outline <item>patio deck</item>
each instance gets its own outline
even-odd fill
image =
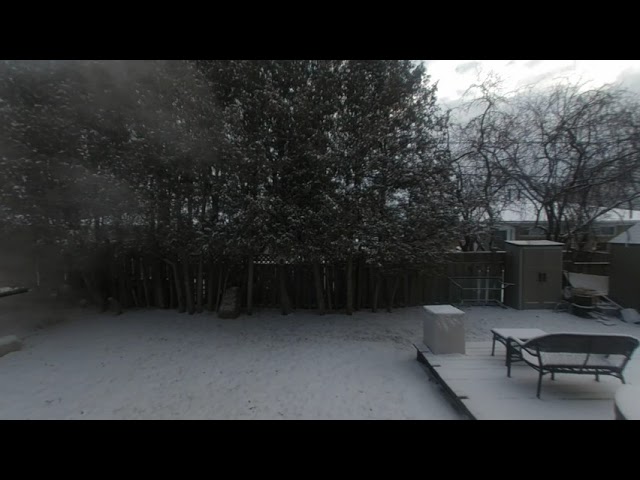
[[[468,418],[482,420],[614,420],[614,397],[617,390],[622,384],[618,379],[602,375],[598,383],[594,376],[584,375],[556,374],[556,380],[552,381],[549,374],[543,378],[541,398],[536,398],[537,372],[529,366],[517,363],[512,366],[511,378],[507,377],[505,362],[505,348],[500,344],[496,344],[495,356],[491,356],[491,342],[466,342],[466,355],[459,354],[433,355],[425,345],[416,345],[418,360],[426,366],[431,376],[441,385],[456,407]],[[625,370],[625,378],[629,384],[640,385],[640,356],[636,353]]]

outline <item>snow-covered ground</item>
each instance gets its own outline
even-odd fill
[[[0,337],[7,335],[16,335],[20,337],[27,335],[35,329],[43,328],[87,313],[80,310],[70,310],[65,308],[46,293],[42,293],[35,291],[3,297],[0,297]]]
[[[232,320],[222,320],[209,313],[190,315],[162,310],[133,311],[120,316],[87,313],[71,315],[69,320],[23,335],[24,349],[0,358],[0,418],[77,419],[81,418],[126,419],[453,419],[460,418],[417,361],[412,344],[422,340],[422,316],[418,307],[397,310],[390,314],[358,312],[351,317],[344,315],[319,316],[313,312],[298,312],[285,317],[274,311],[266,311]],[[496,307],[464,307],[467,313],[466,334],[468,341],[490,341],[492,327],[537,327],[549,332],[572,331],[623,333],[640,336],[640,326],[616,321],[613,327],[564,313],[506,310]]]
[[[492,337],[491,328],[539,328],[549,333],[572,332],[621,334],[634,336],[640,339],[640,325],[626,323],[614,317],[607,317],[606,323],[612,323],[612,325],[606,325],[594,319],[583,318],[564,312],[555,312],[548,310],[525,310],[503,309],[499,307],[464,307],[465,314],[465,336],[467,341],[490,341]]]
[[[312,312],[283,316],[272,310],[232,320],[221,320],[210,314],[188,315],[163,310],[130,312],[120,316],[91,314],[46,328],[26,337],[23,350],[0,357],[0,418],[76,419],[81,418],[128,419],[455,419],[459,417],[416,359],[412,342],[421,337],[420,309],[403,309],[390,314],[360,312],[351,317],[340,315],[319,316]]]

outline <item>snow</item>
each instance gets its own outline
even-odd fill
[[[21,349],[21,343],[18,338],[14,335],[8,335],[10,336],[0,337],[0,357],[9,353]]]
[[[23,350],[0,357],[0,384],[4,387],[0,400],[0,419],[418,419],[455,419],[460,418],[417,361],[412,342],[421,338],[422,318],[420,307],[385,313],[356,312],[351,318],[343,314],[319,316],[314,312],[296,313],[285,317],[272,310],[231,320],[221,320],[211,314],[189,315],[163,310],[135,311],[120,316],[89,314],[39,331],[25,338]]]
[[[496,307],[462,307],[466,314],[466,355],[439,355],[427,354],[428,361],[432,363],[439,374],[477,419],[563,420],[578,419],[613,419],[613,407],[615,394],[623,386],[619,379],[602,375],[598,383],[591,375],[559,375],[554,382],[548,376],[543,379],[541,398],[536,398],[537,372],[521,362],[513,365],[511,377],[506,377],[505,348],[497,342],[495,356],[491,356],[492,346],[490,328],[538,328],[548,333],[579,332],[605,334],[622,334],[640,338],[640,326],[625,323],[618,319],[611,318],[609,327],[595,320],[577,317],[564,312],[555,313],[550,310],[527,310],[521,311]],[[627,384],[640,385],[640,348],[636,350],[624,372]]]
[[[523,201],[519,202],[514,202],[503,209],[500,213],[501,220],[505,222],[535,222],[538,213],[534,204],[528,201]],[[616,208],[609,211],[601,216],[598,217],[597,222],[612,222],[635,221],[640,221],[640,211]],[[544,211],[539,213],[539,220],[543,223],[547,220]]]
[[[490,328],[538,328],[548,333],[556,333],[569,332],[606,334],[629,335],[640,339],[640,325],[626,323],[616,317],[606,317],[607,321],[579,317],[565,312],[554,312],[550,310],[523,310],[503,309],[499,307],[467,307],[462,309],[466,312],[465,321],[467,347],[472,342],[487,342],[491,340]],[[624,372],[627,383],[640,386],[640,347],[634,353]],[[589,385],[590,389],[597,388],[592,385],[584,383],[583,375],[573,380],[569,374],[566,379],[563,375],[563,382],[554,387],[554,382],[544,384],[544,389],[555,388],[562,389],[569,385],[574,385],[576,394],[581,394],[581,385]],[[600,394],[606,399],[610,397],[610,392],[615,392],[621,385],[618,379],[605,377],[607,380],[601,379],[603,390]],[[535,372],[527,367],[523,372],[518,374],[524,376]],[[589,418],[590,414],[587,408],[584,413],[580,413],[580,418]],[[523,418],[523,412],[514,412],[515,418]],[[563,412],[556,412],[558,418],[566,418]],[[607,414],[612,407],[605,403]],[[524,409],[529,407],[523,404],[519,407]],[[505,354],[500,350],[500,355]],[[549,419],[553,416],[549,413]],[[601,416],[602,412],[596,414]]]
[[[556,333],[569,332],[630,335],[640,339],[640,325],[626,323],[617,317],[607,316],[606,325],[604,320],[579,317],[566,312],[555,312],[551,310],[525,310],[505,309],[498,307],[460,307],[465,313],[465,338],[467,343],[471,342],[490,341],[492,337],[491,328],[537,328],[549,333]]]
[[[541,329],[533,328],[494,328],[491,332],[501,337],[505,341],[510,337],[516,338],[520,340],[527,340],[539,336],[544,335],[547,333]]]
[[[615,405],[626,420],[636,420],[640,419],[640,387],[629,385],[623,385],[617,392],[615,398]]]
[[[623,385],[620,380],[611,376],[601,376],[599,382],[592,375],[559,374],[554,381],[547,374],[543,379],[540,399],[536,396],[538,372],[520,361],[512,365],[511,378],[506,376],[505,349],[501,344],[496,344],[496,355],[491,356],[492,342],[473,342],[467,344],[468,350],[467,355],[434,355],[426,352],[426,357],[438,374],[461,400],[472,415],[480,420],[612,420],[614,416],[614,397]],[[629,383],[638,381],[638,375],[632,378],[632,371],[639,372],[637,355],[625,369],[625,378]]]
[[[422,344],[423,307],[412,307],[388,313],[357,312],[351,317],[341,314],[320,316],[313,312],[300,311],[284,317],[272,309],[223,321],[208,312],[191,316],[167,310],[138,310],[118,316],[80,311],[64,312],[66,321],[23,335],[23,349],[0,358],[0,419],[461,419],[418,361],[412,343]],[[539,328],[547,332],[576,331],[640,335],[640,327],[615,320],[610,327],[591,320],[546,310],[520,311],[495,307],[464,307],[466,342],[491,341],[491,328]],[[0,331],[17,334],[6,313],[0,317]]]
[[[37,329],[56,324],[85,313],[81,311],[75,311],[64,309],[50,297],[36,291],[31,291],[17,295],[0,297],[0,337],[8,335],[14,335],[22,337]]]
[[[609,294],[609,276],[584,274],[571,272],[565,272],[571,287],[589,290],[593,290],[599,294],[597,295],[605,296]]]
[[[564,244],[557,242],[545,240],[509,240],[505,242],[517,246],[539,246],[543,247],[552,246],[564,246]]]
[[[450,305],[429,305],[423,307],[427,312],[438,315],[443,315],[462,314],[462,311]]]
[[[627,308],[620,311],[622,319],[627,323],[633,324],[640,323],[640,314],[635,309],[631,308]]]

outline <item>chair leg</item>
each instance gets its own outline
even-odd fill
[[[599,374],[597,373],[596,372],[595,377],[597,382],[599,382]]]
[[[539,374],[539,376],[537,388],[537,396],[538,400],[540,398],[541,386],[542,377],[543,375],[541,371]]]
[[[510,342],[507,341],[506,347],[507,347],[506,359],[507,369],[507,375],[510,379],[511,367],[511,359]]]
[[[495,350],[495,341],[496,343],[495,333],[493,337],[492,347],[492,351],[491,355],[494,356]]]
[[[552,372],[551,375],[551,380],[555,380],[555,372]]]
[[[623,384],[626,384],[624,377],[621,373],[620,375],[620,378]]]
[[[505,364],[506,365],[508,366],[510,362],[510,356],[511,354],[510,343],[508,339],[507,340],[505,344],[506,351]]]

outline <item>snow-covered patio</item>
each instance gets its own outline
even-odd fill
[[[614,396],[622,384],[619,379],[602,375],[598,383],[592,375],[556,374],[555,382],[547,375],[542,381],[542,398],[536,398],[537,371],[522,363],[513,364],[511,378],[507,378],[507,369],[505,365],[505,347],[496,341],[495,357],[491,355],[492,349],[491,335],[486,333],[492,328],[537,328],[549,333],[569,332],[574,333],[618,334],[640,337],[640,325],[628,324],[614,318],[607,319],[604,323],[571,315],[567,313],[538,310],[523,311],[476,307],[467,309],[466,322],[466,354],[434,354],[420,342],[415,344],[419,350],[418,359],[427,365],[431,375],[444,386],[448,396],[471,418],[498,420],[506,419],[533,420],[571,419],[614,420]],[[640,354],[637,349],[624,373],[628,384],[640,385]]]

